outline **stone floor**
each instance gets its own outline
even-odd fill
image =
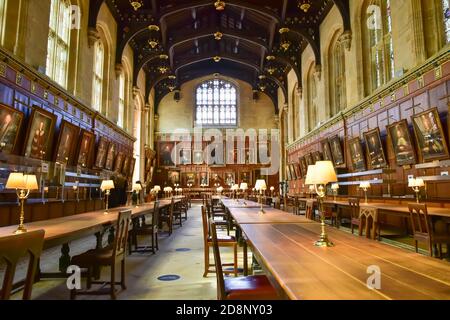
[[[203,278],[203,239],[200,206],[194,204],[188,214],[189,218],[182,228],[176,227],[171,237],[162,234],[160,238],[160,249],[154,256],[152,253],[136,254],[127,257],[126,263],[127,271],[127,290],[118,293],[117,299],[180,300],[204,300],[216,299],[216,278],[214,274],[210,274],[207,278]],[[69,299],[69,291],[66,285],[66,280],[43,280],[35,284],[33,288],[33,299],[44,300],[64,300]],[[54,250],[46,251],[42,258],[44,271],[58,270],[59,248]],[[71,256],[95,247],[95,237],[71,243]],[[163,275],[178,275],[181,279],[174,281],[161,281],[157,278]],[[221,252],[224,262],[232,261],[232,253],[224,248]],[[78,296],[77,299],[109,299],[109,296]],[[109,268],[104,268],[102,272],[102,278],[107,279],[109,275]],[[243,267],[242,248],[239,249],[239,267]],[[20,299],[20,292],[12,298]],[[188,251],[177,249],[191,249]],[[211,251],[211,259],[213,259],[212,250]],[[83,288],[86,283],[82,281]]]

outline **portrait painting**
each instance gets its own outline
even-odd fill
[[[322,154],[318,151],[317,151],[312,154],[314,163],[319,162],[317,161],[322,161]]]
[[[159,145],[159,165],[163,167],[171,166],[175,166],[174,159],[172,153],[174,150],[175,146],[175,142],[160,142]]]
[[[126,156],[125,155],[123,164],[122,168],[121,173],[126,177],[129,171],[130,159],[131,161],[130,157]]]
[[[302,156],[299,160],[301,170],[303,178],[304,177],[306,177],[307,171],[308,165],[307,167],[306,159],[303,157]]]
[[[209,186],[209,174],[206,172],[200,172],[199,175],[199,185],[204,185]]]
[[[241,171],[239,174],[239,183],[246,183],[250,186],[252,183],[252,176],[251,172],[247,171]]]
[[[410,133],[408,126],[407,120],[406,119],[392,124],[387,127],[388,134],[392,149],[395,155],[397,165],[400,166],[408,165],[412,165],[416,163],[416,158],[414,146],[411,138]]]
[[[114,172],[120,173],[124,162],[124,157],[125,157],[123,152],[119,152],[115,160],[114,167]]]
[[[418,145],[418,149],[421,159],[425,162],[444,159],[448,158],[449,154],[447,143],[443,131],[441,122],[437,108],[432,109],[412,117],[416,139]]]
[[[179,158],[177,162],[178,163],[182,165],[188,165],[192,163],[191,158],[191,150],[189,149],[181,149],[179,152]]]
[[[77,146],[78,139],[80,132],[80,128],[66,121],[63,121],[60,130],[58,140],[55,151],[55,158],[54,156],[55,162],[63,164],[69,164],[73,162],[73,158],[76,146]]]
[[[196,173],[195,173],[189,172],[191,173],[185,173],[184,176],[184,186],[188,187],[188,184],[192,184],[190,185],[195,186],[196,184]]]
[[[107,156],[108,148],[109,143],[107,139],[103,137],[100,137],[99,142],[97,148],[97,152],[96,157],[95,164],[94,164],[96,168],[103,168],[105,165],[106,160]]]
[[[84,130],[82,130],[82,132],[79,146],[78,150],[78,155],[76,163],[79,165],[83,167],[87,167],[90,165],[91,161],[91,157],[93,150],[95,142],[95,135],[91,132]]]
[[[300,164],[294,164],[294,167],[295,173],[297,177],[297,179],[301,179],[303,177],[302,174],[300,166]]]
[[[340,139],[339,135],[335,135],[335,136],[329,139],[329,145],[334,164],[337,168],[337,166],[341,166],[345,164],[344,154],[343,153]]]
[[[295,166],[294,164],[290,164],[289,167],[291,172],[291,176],[293,179],[294,180],[298,179],[297,175],[295,171]]]
[[[173,186],[178,185],[176,184],[180,185],[180,171],[173,170],[168,172],[168,179],[169,183]]]
[[[117,148],[115,143],[111,142],[108,147],[108,148],[105,165],[104,168],[111,171],[113,170],[114,161],[116,154],[116,148]]]
[[[233,186],[235,183],[235,174],[232,172],[226,172],[224,176],[225,176],[225,184],[228,186]]]
[[[131,181],[133,177],[135,168],[136,160],[136,158],[132,157],[130,161],[128,176],[128,180]],[[153,177],[151,177],[150,182],[152,178]],[[153,170],[152,173],[153,175]]]
[[[364,133],[364,137],[366,145],[366,149],[369,167],[370,170],[383,168],[387,166],[387,163],[385,154],[380,135],[379,127],[368,132]]]
[[[47,160],[49,159],[53,138],[54,129],[56,120],[56,116],[49,112],[37,107],[34,107],[29,122],[26,140],[23,153],[25,157],[43,160]]]
[[[366,163],[364,153],[362,146],[361,141],[359,137],[357,137],[350,140],[349,139],[348,145],[352,166],[354,171],[358,172],[367,170],[366,169]]]
[[[15,109],[2,104],[0,104],[0,148],[3,153],[9,154],[13,152],[15,148],[19,133],[22,126],[24,115],[23,113]]]
[[[313,153],[308,153],[310,154],[305,155],[305,158],[307,166],[314,165],[314,160],[312,154]]]
[[[328,161],[333,161],[330,145],[328,141],[329,140],[323,140],[322,142],[321,140],[322,152],[323,156],[323,160]]]

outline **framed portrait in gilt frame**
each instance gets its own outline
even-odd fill
[[[294,164],[290,164],[289,167],[291,174],[292,180],[297,180],[297,176],[295,170]]]
[[[19,134],[22,127],[24,117],[24,113],[17,110],[6,105],[0,104],[0,148],[2,153],[10,154],[14,152]]]
[[[314,163],[319,162],[317,161],[322,161],[322,154],[318,151],[317,151],[312,154]]]
[[[125,156],[124,159],[123,165],[121,171],[122,175],[124,175],[126,177],[129,171],[129,167],[131,158],[127,156]]]
[[[397,165],[399,166],[412,165],[416,163],[416,156],[413,142],[411,138],[410,132],[408,126],[407,120],[405,119],[387,126],[387,130],[390,143],[395,156]]]
[[[78,140],[80,133],[80,128],[73,124],[63,120],[61,124],[59,135],[55,150],[54,161],[63,164],[69,164],[73,163],[74,156],[77,145]]]
[[[307,166],[314,165],[314,160],[312,154],[313,153],[308,153],[310,154],[305,155],[305,158]]]
[[[292,179],[292,177],[290,171],[289,165],[286,165],[285,169],[286,175],[286,177],[287,181],[291,181]]]
[[[119,173],[121,172],[124,161],[124,154],[123,152],[119,152],[115,160],[114,167],[114,172]]]
[[[117,147],[115,143],[111,142],[108,147],[108,148],[105,165],[104,168],[107,170],[111,171],[113,170],[114,160],[116,155],[116,151]]]
[[[303,175],[302,177],[301,167],[300,169],[300,164],[298,163],[296,164],[294,164],[294,168],[297,178],[298,179],[302,179]]]
[[[164,167],[171,167],[175,166],[175,161],[177,160],[173,158],[176,157],[176,153],[173,153],[173,152],[175,148],[175,142],[160,142],[159,145],[158,152],[159,166]]]
[[[308,167],[306,163],[306,161],[304,157],[300,157],[302,158],[299,158],[299,161],[302,174],[302,177],[306,177]]]
[[[335,135],[329,139],[329,145],[335,167],[339,167],[345,165],[345,160],[339,135]]]
[[[355,138],[349,140],[348,144],[349,152],[351,159],[352,166],[354,171],[358,172],[365,171],[366,169],[366,163],[364,153],[362,146],[361,141],[359,137],[355,137]]]
[[[377,128],[364,133],[364,136],[368,161],[368,165],[371,170],[383,168],[387,166],[387,163],[385,154],[381,139],[380,132],[379,128]]]
[[[24,146],[23,155],[26,157],[43,160],[49,160],[52,144],[55,124],[56,122],[56,116],[49,112],[44,110],[41,108],[34,106],[29,122]]]
[[[95,137],[94,133],[91,132],[86,130],[82,130],[81,137],[78,149],[76,164],[83,167],[89,167],[91,164],[91,160],[95,142]]]
[[[417,115],[413,116],[412,119],[420,157],[423,162],[427,162],[432,161],[445,159],[449,157],[449,152],[448,147],[437,108],[433,108]]]
[[[334,162],[333,159],[330,147],[330,145],[327,139],[323,140],[322,139],[321,144],[322,148],[323,160],[328,161]]]
[[[94,165],[95,167],[100,169],[104,168],[106,161],[109,143],[107,139],[104,137],[100,137],[99,142],[97,148],[96,159]]]

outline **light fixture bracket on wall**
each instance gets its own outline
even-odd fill
[[[133,8],[136,11],[140,9],[143,5],[143,0],[130,0],[130,4]]]
[[[219,56],[214,56],[213,59],[213,61],[217,63],[221,61],[222,58]]]
[[[217,11],[221,11],[225,10],[225,7],[226,5],[224,1],[222,1],[219,0],[215,2],[214,5]]]
[[[311,7],[312,3],[312,1],[310,0],[300,0],[298,4],[298,7],[305,13],[307,13]]]

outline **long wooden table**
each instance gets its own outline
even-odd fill
[[[253,201],[248,200],[240,199],[237,201],[233,199],[229,199],[227,198],[225,199],[221,199],[223,205],[228,208],[259,208],[262,206],[258,203]],[[263,208],[269,208],[271,207],[267,205],[263,205]]]
[[[108,229],[111,230],[117,220],[119,211],[132,209],[132,217],[135,218],[152,213],[154,209],[154,202],[150,202],[139,206],[114,208],[109,210],[109,214],[104,214],[104,210],[95,211],[53,219],[29,223],[25,223],[25,227],[30,231],[42,229],[45,230],[44,243],[44,249],[62,245],[59,272],[64,273],[70,263],[70,250],[69,243],[72,241],[94,235],[97,237],[97,247],[101,246],[104,234]],[[17,229],[17,225],[0,228],[0,237],[9,236]],[[164,199],[159,201],[159,207],[163,208],[171,205],[171,200]],[[179,197],[174,197],[174,201],[177,203],[181,201]],[[112,231],[108,239],[112,241],[114,235]],[[51,277],[57,275],[53,273],[48,275]],[[43,277],[47,276],[42,274]]]
[[[283,298],[305,300],[314,299],[330,299],[346,300],[361,299],[365,300],[394,299],[450,299],[450,264],[442,261],[377,242],[354,236],[332,228],[327,228],[330,240],[334,242],[335,247],[327,248],[319,248],[312,245],[320,236],[320,225],[316,223],[305,223],[301,224],[244,224],[240,225],[258,261],[267,274],[271,282]],[[379,268],[381,275],[381,289],[369,289],[367,284],[376,284],[368,278],[373,274],[372,268]]]
[[[313,221],[305,218],[304,216],[300,216],[287,213],[278,209],[270,208],[264,208],[265,213],[260,213],[260,208],[236,208],[230,207],[228,209],[231,215],[236,222],[236,223],[240,225],[245,224],[270,224],[303,223],[313,223]]]

